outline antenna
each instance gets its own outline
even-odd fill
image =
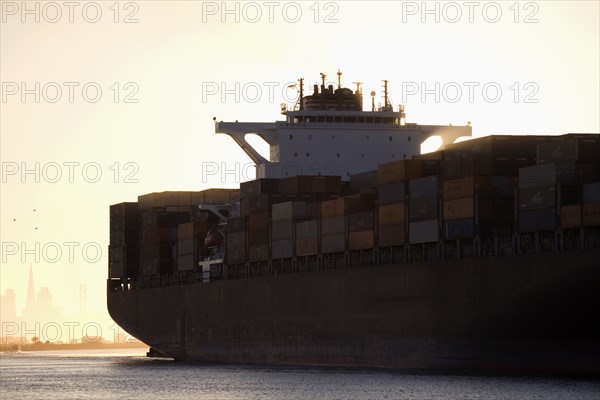
[[[342,74],[340,70],[338,69],[337,75],[338,77],[338,89],[342,88],[341,87],[341,76]]]
[[[325,86],[325,82],[326,76],[324,73],[320,73],[320,75],[322,79],[322,87],[324,90]]]
[[[356,94],[361,94],[361,85],[364,83],[362,82],[352,82],[352,83],[357,85],[356,90]]]
[[[383,111],[393,111],[391,108],[391,106],[388,97],[388,80],[383,80],[384,86],[384,104]]]
[[[299,78],[300,89],[299,98],[299,109],[302,110],[303,108],[302,102],[303,96],[303,84],[304,78]]]
[[[375,99],[376,93],[375,91],[371,91],[372,103],[372,110],[374,113],[375,109]]]

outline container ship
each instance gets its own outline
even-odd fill
[[[239,188],[151,193],[110,207],[110,236],[107,299],[109,314],[123,329],[152,347],[152,352],[184,361],[422,369],[543,372],[600,375],[600,133],[522,136],[497,135],[472,139],[470,126],[442,126],[407,123],[402,105],[395,109],[388,98],[387,81],[383,81],[383,104],[376,107],[373,91],[370,110],[364,110],[361,83],[355,89],[343,88],[339,71],[337,89],[323,81],[306,96],[302,78],[297,103],[280,107],[285,120],[268,123],[215,121],[215,133],[228,134],[256,164],[256,180],[241,183]],[[260,136],[269,144],[269,160],[244,139],[249,132]],[[421,144],[430,137],[442,138],[441,150],[421,155]]]

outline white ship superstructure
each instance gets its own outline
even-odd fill
[[[300,85],[299,100],[295,107],[282,106],[282,113],[287,119],[270,123],[242,122],[216,122],[215,132],[230,135],[257,166],[257,178],[279,178],[298,175],[337,175],[347,179],[352,174],[376,169],[382,163],[405,159],[421,153],[421,144],[430,137],[440,137],[443,146],[454,142],[457,138],[472,135],[470,123],[464,126],[422,125],[405,122],[404,108],[401,104],[395,112],[388,98],[387,81],[384,81],[384,106],[374,107],[375,92],[370,92],[374,102],[371,111],[363,111],[363,96],[359,83],[355,91],[347,88],[342,88],[338,72],[338,88],[334,89],[332,85],[325,87],[325,75],[321,74],[322,86],[314,85],[312,96],[303,96],[303,79],[299,79]],[[270,146],[269,160],[262,156],[246,139],[247,134],[256,134]]]

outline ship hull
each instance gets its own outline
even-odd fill
[[[108,309],[113,319],[128,332],[159,351],[178,360],[213,362],[429,369],[462,369],[508,371],[540,371],[600,375],[600,249],[580,251],[480,258],[308,272],[136,290],[108,292]]]

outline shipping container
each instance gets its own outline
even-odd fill
[[[128,215],[126,216],[116,216],[110,217],[110,223],[109,227],[111,233],[116,232],[137,231],[139,228],[139,221],[137,215]]]
[[[537,155],[537,145],[552,140],[556,136],[538,136],[534,137],[530,136],[494,135],[485,137],[467,140],[462,142],[446,145],[444,151],[444,159],[453,161],[458,160],[484,160],[520,158],[522,159],[526,158],[532,160],[534,163]]]
[[[190,222],[190,212],[183,212],[179,211],[177,212],[155,211],[145,211],[142,215],[142,229],[154,228],[171,227],[176,227],[180,224]]]
[[[539,187],[519,190],[519,211],[555,207],[556,205],[556,186],[552,185],[551,186]]]
[[[441,174],[441,161],[439,160],[422,160],[421,163],[421,174],[419,174],[423,177],[429,176],[436,175],[436,176]]]
[[[230,217],[227,221],[227,226],[226,231],[229,232],[237,232],[244,231],[246,228],[246,218],[244,217]]]
[[[483,176],[472,176],[468,177],[443,181],[443,200],[450,200],[475,196],[477,194],[493,194],[512,195],[514,188],[511,184],[511,182],[515,182],[509,177]]]
[[[252,213],[269,212],[271,211],[272,201],[272,195],[268,194],[262,194],[246,198],[243,207],[246,212],[247,209],[247,215]]]
[[[470,160],[462,160],[446,161],[442,162],[442,179],[446,180],[464,178],[474,176],[517,176],[520,168],[530,166],[535,164],[535,158],[526,158],[513,157],[509,158],[485,159],[479,159],[474,161]]]
[[[378,182],[380,185],[390,183],[402,181],[407,181],[421,176],[421,162],[418,160],[400,160],[388,163],[380,164],[378,170]]]
[[[139,210],[147,210],[160,207],[179,206],[186,207],[197,206],[192,199],[192,194],[197,192],[183,191],[165,191],[165,192],[145,194],[147,195],[138,196],[138,206]]]
[[[596,203],[600,203],[600,182],[593,182],[591,183],[587,183],[583,185],[582,190],[582,203],[585,204]]]
[[[475,236],[475,224],[473,218],[463,218],[461,219],[456,219],[443,222],[443,228],[444,240],[455,240],[460,239],[471,238]]]
[[[561,227],[564,229],[581,227],[582,223],[582,209],[581,205],[572,205],[570,206],[565,206],[561,207]]]
[[[191,192],[191,197],[192,205],[195,209],[199,204],[231,204],[235,203],[239,201],[241,196],[240,193],[240,189],[233,189],[213,188],[205,190],[196,192]]]
[[[194,239],[182,239],[184,240],[179,240],[177,244],[177,249],[178,255],[196,254],[196,245],[197,241]]]
[[[431,242],[437,242],[439,238],[439,222],[436,218],[432,220],[415,222],[410,222],[409,227],[409,240],[411,244],[415,244]]]
[[[379,226],[404,224],[405,220],[405,203],[394,203],[392,204],[380,205],[378,208],[378,222]]]
[[[285,239],[283,240],[274,240],[271,244],[271,259],[292,258],[294,255],[294,241],[291,239]]]
[[[557,162],[593,162],[598,160],[598,154],[600,154],[600,135],[586,135],[586,137],[578,137],[575,135],[564,135],[558,139],[545,143],[539,144],[537,150],[537,156],[538,164],[552,163]]]
[[[152,258],[162,260],[170,260],[176,257],[175,250],[175,243],[153,242],[148,242],[141,245],[141,259],[148,259]]]
[[[426,220],[437,219],[439,215],[439,202],[437,197],[429,198],[411,199],[409,203],[409,207],[408,212],[410,222],[424,221]]]
[[[132,231],[110,232],[110,245],[116,246],[135,245],[139,243],[140,239],[140,235],[138,230]]]
[[[245,232],[235,232],[227,234],[226,239],[226,262],[232,264],[242,263],[245,262],[246,254],[246,236]]]
[[[430,176],[426,177],[418,178],[409,180],[409,199],[437,198],[440,189],[439,184],[439,180],[438,176]]]
[[[258,245],[262,244],[269,243],[270,237],[269,232],[269,228],[253,230],[249,230],[247,233],[247,239],[248,245]]]
[[[338,216],[340,217],[323,218],[321,221],[321,235],[326,236],[340,234],[344,234],[346,230],[346,220],[345,216]]]
[[[582,183],[591,183],[600,180],[600,160],[596,163],[577,163],[575,167],[576,170],[581,176]]]
[[[140,249],[138,245],[116,246],[111,245],[109,248],[109,273],[111,278],[132,277],[136,277],[139,275],[140,253]]]
[[[283,194],[309,194],[314,193],[313,185],[314,187],[315,176],[311,175],[298,175],[296,176],[284,178],[278,180],[278,193]]]
[[[323,218],[335,217],[344,215],[344,214],[362,211],[362,209],[368,207],[369,197],[355,195],[350,196],[345,196],[330,200],[323,201],[321,204],[321,214]],[[373,197],[371,197],[372,202]]]
[[[366,189],[373,189],[377,188],[378,184],[378,170],[373,170],[375,171],[371,171],[355,174],[350,175],[350,188],[355,190]]]
[[[110,206],[110,217],[129,217],[137,219],[138,211],[138,202],[122,202],[124,203],[115,204]]]
[[[392,183],[379,185],[378,190],[378,204],[385,204],[396,203],[405,201],[406,189],[406,182],[401,181]]]
[[[345,234],[336,234],[334,235],[326,235],[322,236],[321,240],[322,254],[330,253],[341,252],[345,251],[346,247]]]
[[[185,255],[182,255],[178,256],[177,263],[177,270],[181,272],[186,271],[190,271],[194,270],[195,266],[196,266],[194,254],[189,254]]]
[[[142,243],[147,243],[160,241],[161,242],[166,242],[173,243],[177,241],[177,227],[164,227],[162,228],[150,228],[142,230]]]
[[[159,273],[159,262],[157,259],[151,258],[149,259],[142,259],[141,264],[141,271],[143,276],[151,276],[155,275]]]
[[[537,150],[537,158],[538,164],[542,164],[560,162],[572,162],[577,161],[577,150],[576,139],[556,140],[550,142],[539,144]]]
[[[305,238],[300,238],[296,240],[296,255],[299,256],[318,255],[318,237],[307,237]]]
[[[296,239],[314,238],[318,237],[319,233],[318,228],[318,220],[310,220],[308,221],[296,222]]]
[[[334,195],[338,195],[342,193],[342,181],[340,176],[315,176],[313,179],[313,193],[319,194]]]
[[[109,262],[114,262],[131,263],[139,261],[140,255],[140,250],[138,246],[108,246],[108,258]]]
[[[294,239],[295,222],[292,220],[283,220],[285,221],[273,222],[272,225],[271,237],[273,241],[287,239]]]
[[[557,183],[559,175],[563,173],[575,173],[575,165],[572,163],[549,163],[551,164],[546,164],[524,167],[519,169],[519,189],[526,189],[553,185]]]
[[[591,203],[587,204],[584,204],[582,208],[582,225],[586,227],[593,226],[600,226],[600,203]]]
[[[514,206],[515,201],[513,196],[484,195],[486,196],[477,196],[475,199],[477,214],[476,216],[479,222],[484,221],[499,221],[499,222],[508,220],[512,221],[514,216]]]
[[[249,229],[253,231],[256,230],[268,228],[269,224],[269,213],[266,211],[258,213],[251,213],[249,216]]]
[[[257,245],[248,245],[248,262],[267,261],[269,258],[269,243]]]
[[[353,232],[349,233],[348,240],[348,247],[350,251],[371,249],[374,247],[375,241],[374,230],[367,230],[365,231],[361,231]]]
[[[187,239],[191,239],[195,238],[199,236],[204,237],[208,231],[208,226],[207,222],[188,222],[190,223],[178,224],[178,240]]]
[[[245,198],[252,197],[264,194],[277,193],[278,191],[278,179],[272,178],[264,178],[240,183],[240,191],[241,197]]]
[[[368,211],[366,212],[349,214],[348,218],[349,232],[358,232],[362,231],[373,230],[375,221],[374,220],[375,215],[373,211]]]
[[[456,220],[465,219],[471,219],[475,217],[474,210],[475,197],[468,197],[466,198],[462,198],[451,200],[447,200],[443,202],[443,217],[444,221]]]
[[[476,223],[475,228],[475,232],[477,236],[482,237],[495,237],[493,236],[504,237],[511,236],[514,232],[514,227],[511,216],[510,222],[508,219],[503,219],[499,221],[487,222],[481,222]]]
[[[397,224],[393,225],[379,225],[378,230],[378,246],[383,247],[396,246],[405,244],[405,240],[406,236],[405,230],[406,228],[404,224]]]
[[[556,223],[557,213],[555,208],[545,208],[547,209],[542,209],[523,211],[519,212],[519,231],[522,233],[526,233],[543,231],[554,230],[556,227]]]
[[[286,202],[278,203],[272,205],[272,221],[276,222],[295,219],[307,218],[309,214],[308,203],[304,201],[290,201]]]

